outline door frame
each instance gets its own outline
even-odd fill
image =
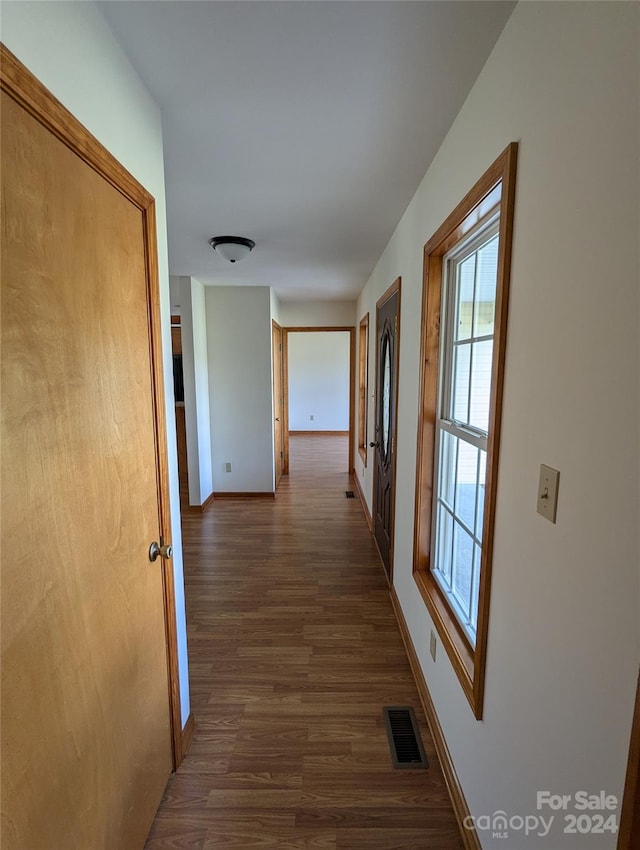
[[[350,475],[354,473],[355,381],[355,326],[332,326],[328,327],[316,326],[302,326],[300,327],[283,327],[282,347],[283,381],[284,429],[283,435],[284,447],[284,459],[283,474],[289,474],[289,391],[288,368],[288,333],[339,332],[346,332],[350,333],[349,358],[349,440],[348,471]]]
[[[374,422],[374,431],[376,425],[378,409],[379,377],[379,364],[378,341],[379,327],[378,314],[381,307],[397,293],[398,297],[398,304],[397,311],[398,321],[395,335],[396,355],[395,359],[394,404],[394,435],[395,443],[392,462],[393,486],[391,513],[391,525],[389,557],[389,585],[393,587],[393,577],[395,534],[396,489],[397,447],[397,436],[399,381],[400,344],[401,320],[401,277],[398,277],[376,302],[375,344],[374,348],[375,356],[375,371]],[[372,535],[386,574],[382,557],[375,535],[376,502],[378,466],[376,453],[374,454],[373,463],[372,520]]]
[[[637,846],[640,835],[640,697],[640,673],[637,683],[630,741],[628,754],[627,769],[622,802],[617,845],[617,850],[630,850]]]
[[[0,88],[31,116],[116,189],[142,213],[146,271],[148,324],[156,463],[159,532],[165,543],[171,540],[170,498],[163,373],[162,329],[160,311],[155,199],[41,82],[0,41]],[[177,768],[184,756],[181,716],[174,579],[172,561],[162,558],[162,575],[168,678],[168,688],[173,768]]]
[[[285,424],[286,420],[285,409],[284,380],[284,336],[282,327],[274,320],[272,320],[272,388],[274,419],[273,427],[274,441],[274,492],[276,491],[280,480],[277,476],[277,460],[276,456],[278,449],[276,442],[276,429],[275,425],[277,409],[276,390],[276,363],[275,344],[276,334],[279,333],[280,337],[279,365],[280,367],[280,391],[282,398],[280,414],[281,450],[281,475],[285,475]]]

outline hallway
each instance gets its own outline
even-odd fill
[[[339,437],[291,437],[291,475],[282,479],[276,499],[218,499],[204,515],[184,513],[183,524],[192,708],[196,725],[193,743],[177,774],[171,777],[147,843],[147,850],[210,850],[214,848],[278,848],[282,850],[456,850],[463,846],[393,613],[384,573],[358,499],[346,500],[344,491],[353,488],[347,469],[347,439]],[[382,715],[383,705],[411,705],[415,708],[430,766],[428,770],[393,770]]]

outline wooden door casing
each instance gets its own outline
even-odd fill
[[[284,401],[283,378],[283,337],[281,325],[272,320],[272,347],[273,369],[273,399],[274,421],[274,487],[277,488],[284,471]]]
[[[150,565],[147,554],[151,540],[170,539],[170,530],[153,199],[6,49],[1,48],[3,221],[2,232],[3,501],[2,652],[2,847],[141,848],[175,758],[179,762],[181,733],[172,568],[165,560]]]
[[[282,328],[282,372],[284,408],[284,431],[283,435],[284,449],[284,467],[283,474],[289,474],[289,420],[288,353],[288,337],[290,333],[341,332],[348,332],[350,336],[349,349],[349,432],[348,469],[349,473],[354,473],[355,407],[355,327],[345,326],[294,326]]]
[[[393,581],[393,551],[395,504],[396,436],[399,359],[400,320],[400,292],[401,282],[399,277],[376,303],[376,371],[374,437],[370,444],[374,451],[373,512],[373,533],[389,583]],[[384,359],[388,356],[388,370],[386,380]]]
[[[621,810],[617,850],[632,850],[640,845],[640,673],[637,682],[633,717],[628,756],[626,777]]]

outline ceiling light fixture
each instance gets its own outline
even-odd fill
[[[255,242],[248,238],[232,236],[218,236],[210,239],[209,243],[214,250],[231,263],[235,263],[248,255],[255,246]]]

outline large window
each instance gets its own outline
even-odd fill
[[[359,384],[358,407],[358,450],[363,463],[367,466],[367,436],[368,398],[368,355],[369,337],[368,333],[369,319],[369,312],[360,320],[359,329]]]
[[[505,346],[508,289],[517,145],[510,145],[426,245],[423,310],[421,422],[419,432],[414,576],[477,718],[481,718],[489,607],[491,563]]]
[[[499,237],[497,211],[493,218],[445,256],[443,266],[442,325],[439,356],[441,364],[436,425],[436,494],[432,526],[431,569],[472,646],[476,643],[486,471],[486,464],[491,382]]]

